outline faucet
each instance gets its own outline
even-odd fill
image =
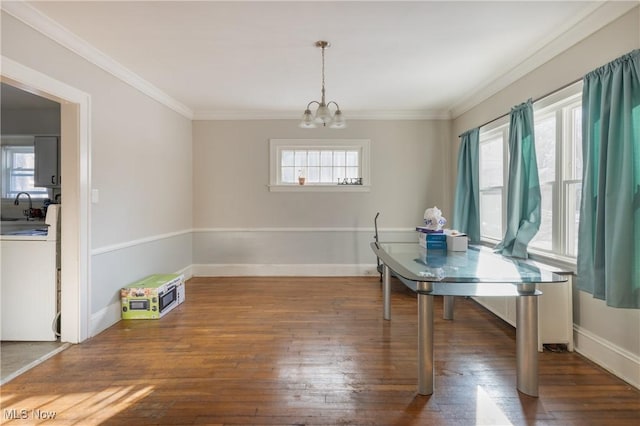
[[[24,210],[24,214],[27,218],[28,221],[31,218],[33,209],[32,199],[29,193],[25,192],[22,192],[18,193],[14,201],[14,205],[18,206],[19,204],[19,200],[20,196],[24,194],[28,197],[29,203],[29,208],[28,210]]]

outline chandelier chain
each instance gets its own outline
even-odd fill
[[[321,48],[322,52],[322,87],[321,98],[321,102],[324,106],[325,102],[325,47],[324,44]]]

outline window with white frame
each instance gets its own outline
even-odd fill
[[[19,192],[26,192],[33,198],[46,198],[48,194],[46,188],[38,187],[34,187],[35,158],[33,146],[14,146],[6,145],[2,147],[2,162],[3,166],[2,193],[2,198],[15,198]]]
[[[582,167],[581,114],[582,110],[581,93],[582,82],[544,99],[534,104],[534,115],[536,152],[542,199],[541,220],[540,230],[529,244],[531,248],[567,257],[576,257],[581,187]]]
[[[506,193],[506,178],[507,160],[506,155],[508,136],[508,123],[504,119],[494,123],[491,127],[483,130],[480,134],[479,147],[479,182],[480,226],[481,238],[497,242],[501,240],[504,232]]]
[[[369,167],[369,140],[340,140],[270,139],[270,187],[271,191],[288,190],[310,190],[339,191],[343,190],[368,191],[370,174]]]
[[[529,245],[530,250],[541,252],[553,257],[572,258],[577,257],[577,245],[582,172],[581,133],[581,96],[582,83],[579,82],[542,99],[534,104],[534,117],[536,154],[541,193],[541,222],[540,229]],[[480,206],[481,238],[487,241],[496,242],[502,239],[505,227],[506,213],[508,122],[490,124],[482,128],[480,134]]]

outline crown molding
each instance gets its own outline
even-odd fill
[[[188,107],[170,96],[143,78],[73,33],[32,6],[22,1],[0,2],[1,9],[10,15],[66,48],[102,69],[153,99],[189,119],[193,119],[193,111]]]
[[[356,120],[447,120],[451,119],[451,115],[449,111],[441,110],[428,111],[414,110],[373,110],[369,111],[344,111],[345,119],[349,121]],[[298,111],[282,111],[253,110],[249,111],[194,111],[193,120],[212,121],[221,120],[300,120],[302,115],[302,110]]]
[[[451,119],[450,111],[446,110],[374,110],[358,111],[344,112],[346,119],[351,120],[447,120]]]
[[[636,1],[606,1],[596,2],[575,19],[539,43],[534,54],[526,58],[522,58],[508,71],[462,101],[452,106],[450,110],[393,110],[345,111],[347,120],[447,120],[458,117],[508,86],[559,54],[603,27],[638,5]],[[137,74],[127,68],[27,3],[19,1],[0,2],[1,9],[22,22],[153,99],[191,120],[251,120],[300,119],[300,111],[195,111],[170,96]]]
[[[619,1],[605,0],[600,2],[596,2],[557,31],[551,34],[531,49],[536,53],[520,60],[508,71],[451,108],[451,117],[456,118],[499,92],[553,58],[589,36],[623,15],[638,5],[638,1]]]
[[[238,111],[229,110],[217,111],[194,111],[170,96],[143,78],[73,33],[32,6],[22,1],[12,1],[10,2],[0,2],[0,6],[5,12],[54,41],[85,59],[153,99],[191,120],[249,120],[300,119],[301,111],[276,111],[260,110]],[[451,118],[450,112],[445,110],[426,111],[418,110],[376,110],[372,111],[349,111],[347,119],[352,120],[447,120]]]
[[[194,112],[193,120],[211,121],[220,120],[220,121],[227,120],[233,121],[236,120],[273,120],[300,119],[303,112],[283,111],[253,110],[209,110],[197,111]]]

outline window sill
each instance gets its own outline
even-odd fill
[[[529,260],[540,264],[549,267],[557,268],[562,271],[576,273],[576,258],[555,254],[529,247],[527,251],[529,256]],[[500,241],[491,239],[483,238],[480,243],[480,244],[490,248],[495,247]]]
[[[293,184],[291,185],[268,185],[269,191],[272,192],[370,192],[370,185],[317,185],[313,184],[297,185]]]
[[[571,272],[575,274],[577,266],[576,263],[576,259],[566,256],[562,256],[557,254],[553,254],[535,249],[530,247],[528,250],[529,255],[529,259],[534,262],[539,262],[539,263],[557,268],[565,272]]]

